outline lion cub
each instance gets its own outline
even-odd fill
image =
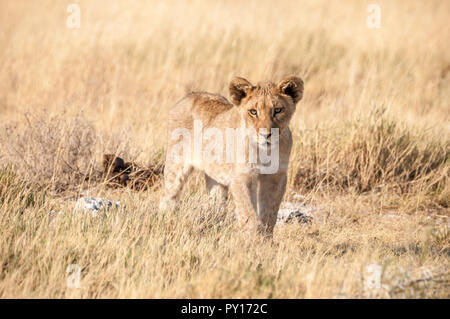
[[[189,94],[177,103],[170,111],[168,128],[169,135],[164,176],[165,180],[164,193],[160,202],[160,209],[165,210],[174,207],[184,183],[194,168],[204,172],[208,192],[225,201],[229,190],[235,202],[237,218],[243,228],[256,229],[266,235],[271,236],[276,222],[278,209],[286,188],[286,176],[292,143],[292,137],[288,125],[296,109],[296,105],[303,97],[303,81],[298,77],[290,76],[277,83],[263,82],[253,86],[247,79],[235,77],[228,86],[232,104],[224,96],[202,92]]]

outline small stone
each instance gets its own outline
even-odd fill
[[[59,211],[51,210],[50,212],[50,216],[54,217],[56,216],[63,215],[63,212]]]
[[[312,222],[313,217],[309,212],[305,211],[301,211],[298,209],[294,209],[289,208],[285,209],[280,209],[278,212],[277,220],[277,224],[281,224],[286,223],[293,221],[295,221],[301,223],[308,223]]]
[[[114,202],[110,200],[106,199],[90,197],[81,197],[76,202],[74,211],[77,211],[82,210],[86,213],[89,212],[93,217],[97,216],[98,212],[102,210],[102,211],[107,210],[114,207],[114,208],[118,208],[120,204],[120,202]]]
[[[391,214],[387,214],[383,216],[385,216],[385,217],[393,219],[397,219],[401,217],[399,215]]]

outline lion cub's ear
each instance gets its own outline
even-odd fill
[[[302,99],[304,86],[303,81],[301,78],[293,76],[289,76],[282,80],[277,86],[280,92],[281,93],[290,96],[295,104],[301,100]]]
[[[236,77],[230,82],[229,87],[230,96],[232,101],[235,105],[239,105],[240,104],[242,99],[247,96],[247,95],[252,88],[253,86],[250,82],[243,78],[239,77]]]

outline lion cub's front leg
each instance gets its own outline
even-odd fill
[[[236,213],[239,224],[245,229],[252,230],[256,230],[261,225],[257,213],[257,176],[250,174],[236,174],[230,184],[229,188],[233,198],[236,208]]]
[[[258,195],[258,214],[261,221],[260,231],[267,236],[272,236],[274,227],[276,223],[279,207],[286,189],[287,177],[285,172],[279,172],[281,173],[266,175],[259,175],[258,180],[259,184]]]

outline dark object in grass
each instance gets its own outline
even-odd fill
[[[134,190],[138,191],[147,189],[154,185],[162,177],[163,171],[163,165],[154,165],[147,167],[141,167],[134,163],[130,162],[125,162],[121,157],[117,157],[113,154],[103,154],[103,175],[106,180],[108,185],[114,187],[129,187]]]

